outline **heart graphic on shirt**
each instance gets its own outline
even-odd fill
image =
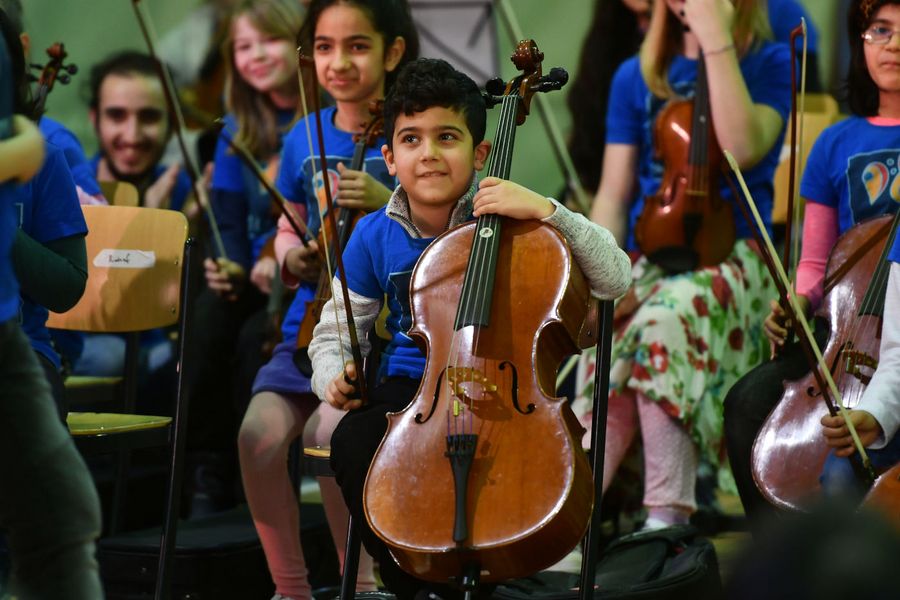
[[[889,182],[889,173],[887,168],[882,162],[874,162],[868,164],[863,171],[862,176],[862,180],[865,187],[870,205],[874,204],[888,186]]]

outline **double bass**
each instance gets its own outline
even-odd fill
[[[641,251],[652,262],[673,273],[719,264],[727,258],[733,249],[736,233],[732,205],[720,197],[720,173],[722,169],[722,154],[716,138],[711,116],[705,61],[702,52],[698,60],[696,90],[692,100],[671,101],[661,110],[654,123],[654,150],[665,166],[660,191],[645,198],[643,208],[635,226],[635,239]]]
[[[371,529],[387,544],[401,568],[420,579],[438,582],[456,581],[469,591],[480,581],[497,581],[531,574],[560,560],[584,536],[593,504],[592,473],[580,445],[581,428],[564,399],[554,397],[556,372],[563,357],[578,351],[579,334],[589,305],[589,288],[560,233],[544,223],[485,215],[443,233],[425,250],[414,268],[410,285],[412,324],[409,332],[428,356],[425,372],[416,396],[402,412],[388,414],[388,430],[371,464],[366,481],[363,505]],[[566,79],[564,71],[555,69],[545,78],[541,73],[542,55],[533,41],[522,41],[511,59],[523,73],[506,85],[489,175],[504,178],[509,174],[516,123],[524,122],[533,93],[560,88]]]

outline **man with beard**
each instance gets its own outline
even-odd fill
[[[90,79],[90,117],[98,139],[99,151],[92,161],[98,181],[123,181],[133,184],[138,189],[141,206],[182,210],[191,187],[188,177],[178,164],[163,166],[160,161],[172,131],[171,124],[164,95],[155,62],[150,56],[134,51],[124,51],[111,56],[92,69]]]

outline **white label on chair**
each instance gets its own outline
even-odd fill
[[[98,253],[93,262],[94,267],[123,268],[132,268],[141,269],[152,268],[155,264],[156,259],[155,252],[151,251],[128,249],[104,249]]]

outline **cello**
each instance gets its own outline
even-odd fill
[[[815,314],[829,324],[829,340],[822,352],[846,408],[852,408],[857,405],[878,364],[881,324],[889,264],[887,256],[896,233],[900,213],[878,217],[859,223],[840,237],[829,258],[824,285],[823,302]],[[819,486],[818,479],[829,450],[822,435],[820,422],[823,393],[814,371],[797,381],[786,383],[785,392],[761,429],[754,444],[751,462],[754,479],[764,496],[775,506],[783,509],[802,510]]]
[[[718,175],[722,168],[722,157],[712,124],[707,77],[703,53],[698,58],[696,91],[693,99],[669,102],[660,112],[654,123],[654,144],[656,154],[665,164],[660,190],[645,199],[642,211],[635,225],[635,239],[641,251],[651,261],[672,274],[718,264],[727,258],[733,249],[736,233],[732,206],[720,197]]]
[[[857,450],[854,467],[859,478],[869,485],[875,478],[870,461],[848,416],[847,409],[857,405],[878,364],[881,324],[889,264],[887,255],[896,235],[900,214],[882,216],[857,224],[840,237],[829,257],[824,287],[824,298],[815,315],[829,322],[829,339],[824,351],[819,350],[810,326],[794,296],[787,293],[790,283],[775,256],[775,252],[734,158],[726,153],[755,217],[767,251],[763,253],[769,268],[779,274],[775,279],[781,296],[787,300],[787,313],[804,349],[814,360],[811,371],[796,382],[785,382],[785,394],[769,415],[754,442],[751,458],[751,471],[758,488],[770,503],[781,509],[804,510],[818,488],[818,478],[829,450],[822,435],[819,422],[823,400],[831,415],[842,414]]]
[[[370,529],[386,543],[400,567],[420,579],[437,582],[458,581],[469,594],[480,581],[496,581],[530,574],[558,561],[576,545],[586,531],[593,503],[591,471],[580,444],[581,428],[565,401],[553,396],[556,372],[563,357],[578,351],[579,334],[589,306],[589,289],[561,234],[546,224],[485,215],[443,233],[423,252],[413,271],[410,286],[412,325],[409,331],[428,357],[421,384],[412,402],[401,412],[388,414],[388,429],[372,461],[365,484],[363,504]],[[541,54],[533,41],[520,42],[511,60],[523,73],[506,85],[489,175],[504,178],[509,174],[516,123],[524,122],[533,93],[561,88],[568,76],[560,69],[541,76]]]

